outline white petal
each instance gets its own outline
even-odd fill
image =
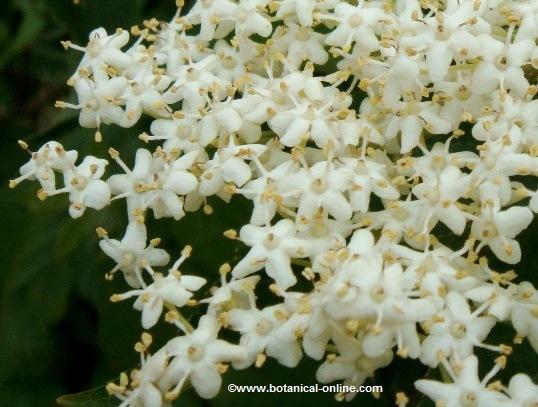
[[[303,118],[295,118],[286,130],[285,134],[281,137],[280,141],[287,147],[293,147],[299,144],[307,133],[310,127],[310,122]]]
[[[366,355],[370,357],[376,357],[380,356],[392,347],[392,342],[394,338],[392,330],[385,328],[381,333],[377,335],[373,333],[369,333],[364,337],[363,344],[363,350]]]
[[[168,176],[165,182],[161,188],[172,191],[179,195],[185,195],[192,191],[197,187],[198,181],[196,177],[192,174],[188,172],[184,171],[172,171]]]
[[[519,244],[516,240],[512,239],[506,239],[506,241],[501,240],[498,236],[489,242],[489,246],[497,258],[502,261],[509,264],[518,264],[521,260],[521,249]]]
[[[458,208],[454,205],[449,205],[447,208],[440,206],[436,208],[435,213],[439,220],[443,223],[450,228],[453,233],[459,236],[463,233],[467,222],[464,213]]]
[[[159,298],[153,298],[150,302],[145,304],[142,311],[142,325],[144,329],[148,329],[154,326],[157,322],[162,312],[163,306],[163,301]]]
[[[147,237],[147,233],[146,228],[144,224],[136,221],[129,223],[124,237],[121,242],[121,245],[124,250],[129,250],[136,251],[143,250],[146,246]]]
[[[514,238],[522,231],[527,228],[532,221],[533,215],[531,211],[526,207],[520,207],[516,206],[495,214],[495,223],[500,233],[509,238]]]
[[[99,210],[103,208],[108,205],[110,201],[111,193],[109,185],[105,182],[101,180],[91,180],[85,190],[83,204],[88,207],[94,209]]]
[[[229,133],[234,133],[238,131],[242,126],[242,120],[236,110],[230,107],[226,107],[219,110],[215,115],[217,120],[222,127]]]
[[[431,80],[434,82],[438,82],[444,79],[447,73],[453,58],[453,52],[449,45],[449,43],[445,41],[435,41],[430,48],[426,55],[426,62]]]
[[[404,154],[409,152],[418,145],[421,132],[422,132],[423,126],[420,120],[417,116],[409,116],[401,120],[401,153]]]
[[[218,393],[221,387],[222,379],[215,366],[210,366],[199,364],[192,373],[190,377],[191,382],[198,395],[206,399],[214,398]]]

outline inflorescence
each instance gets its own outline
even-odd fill
[[[295,367],[305,355],[320,362],[316,377],[322,384],[339,380],[357,387],[396,357],[415,359],[446,374],[446,382],[418,379],[415,387],[442,406],[538,406],[538,386],[521,372],[506,386],[492,378],[506,365],[512,346],[488,342],[488,333],[500,322],[513,324],[516,344],[526,338],[538,353],[538,293],[531,283],[518,280],[515,271],[496,271],[490,267],[493,258],[512,266],[520,262],[522,254],[516,236],[529,225],[538,209],[538,195],[529,182],[538,174],[538,109],[536,75],[538,68],[538,2],[501,0],[398,0],[394,1],[286,0],[199,0],[187,11],[178,0],[178,11],[168,23],[150,19],[128,31],[121,28],[109,35],[102,27],[93,31],[85,47],[63,41],[64,48],[80,51],[84,57],[68,83],[78,95],[78,103],[56,102],[57,107],[79,110],[81,126],[96,129],[96,141],[101,141],[103,124],[131,128],[144,114],[153,118],[150,129],[138,136],[146,146],[137,150],[134,167],[129,168],[115,149],[108,151],[118,173],[103,180],[108,161],[88,155],[77,165],[78,154],[51,140],[33,153],[11,186],[27,179],[39,181],[39,199],[65,193],[69,195],[69,215],[78,219],[88,207],[100,211],[114,199],[126,201],[128,225],[122,240],[112,239],[104,228],[97,229],[101,248],[116,264],[106,277],[110,280],[120,271],[131,290],[111,296],[112,302],[133,299],[146,331],[163,319],[177,327],[179,333],[161,349],[150,354],[151,335],[145,332],[135,347],[141,357],[140,367],[106,388],[123,402],[121,406],[170,406],[189,382],[204,399],[217,396],[227,368],[261,367],[268,357],[287,367]],[[179,271],[192,249],[187,245],[173,264],[157,238],[148,241],[145,219],[149,216],[179,220],[190,211],[213,212],[207,198],[215,195],[227,202],[236,194],[252,202],[250,221],[239,230],[227,230],[225,236],[243,243],[250,250],[237,264],[220,266],[220,284],[200,295],[206,279]],[[476,348],[497,353],[493,369],[481,380],[478,376]],[[260,279],[265,279],[275,304],[259,308]],[[195,327],[181,314],[184,307],[199,307],[203,314]],[[240,340],[234,344],[219,337],[220,330],[236,331]],[[404,407],[408,398],[400,392],[395,403]],[[351,399],[355,394],[338,394],[337,399]]]

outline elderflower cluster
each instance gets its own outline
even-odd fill
[[[103,125],[132,126],[145,114],[153,119],[131,169],[113,148],[109,160],[88,156],[76,165],[77,154],[52,141],[35,151],[11,187],[26,179],[40,182],[39,199],[67,192],[71,217],[81,217],[87,208],[101,210],[113,200],[126,200],[127,230],[122,240],[113,239],[99,227],[100,247],[116,264],[107,276],[110,280],[119,270],[132,290],[112,296],[113,301],[132,299],[146,331],[162,319],[178,327],[178,336],[150,355],[151,335],[145,332],[136,347],[141,356],[141,366],[106,388],[122,401],[121,406],[170,406],[189,382],[202,398],[215,398],[221,386],[221,375],[229,368],[261,367],[268,357],[287,367],[295,367],[305,355],[320,362],[317,380],[358,386],[397,357],[413,359],[444,372],[448,382],[417,378],[416,388],[442,406],[533,406],[538,404],[538,387],[523,373],[514,376],[506,386],[492,378],[506,365],[512,346],[488,342],[488,334],[499,321],[513,325],[516,344],[526,338],[538,353],[538,291],[530,282],[518,281],[516,272],[491,269],[491,259],[516,266],[523,256],[516,236],[528,227],[538,209],[538,194],[528,181],[538,174],[538,107],[536,82],[538,66],[538,2],[502,0],[355,0],[199,0],[187,11],[178,0],[178,11],[168,23],[150,19],[140,27],[108,33],[102,27],[92,32],[85,47],[64,41],[63,46],[82,52],[83,58],[68,83],[76,91],[78,103],[57,102],[58,107],[79,110],[80,126],[96,129],[96,141],[101,141]],[[220,267],[220,284],[209,289],[204,278],[182,274],[179,268],[192,252],[187,246],[173,264],[157,238],[149,240],[144,222],[147,217],[180,219],[192,211],[213,212],[207,198],[215,195],[228,203],[236,194],[252,202],[249,224],[224,234],[250,248],[240,261]],[[478,376],[476,348],[497,352],[494,368],[482,380]],[[203,314],[194,328],[184,316],[184,308],[197,306]],[[256,299],[268,286],[273,303],[262,308]],[[236,342],[219,338],[222,330],[236,332]],[[396,403],[406,405],[407,397],[399,392]],[[103,178],[107,164],[116,174]],[[338,399],[351,399],[355,394],[337,394]],[[55,186],[61,174],[64,186]]]

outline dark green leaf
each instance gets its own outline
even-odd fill
[[[33,42],[36,41],[38,36],[45,25],[45,20],[43,17],[31,2],[24,0],[19,0],[14,3],[23,13],[23,18],[15,37],[10,43],[0,54],[0,69],[14,56],[24,48]]]
[[[104,386],[103,386],[87,391],[75,394],[66,395],[59,397],[56,401],[57,404],[62,407],[111,407],[116,406],[119,404],[117,399],[108,394]]]

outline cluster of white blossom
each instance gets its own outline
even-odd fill
[[[288,368],[296,366],[304,355],[321,361],[316,377],[322,384],[338,380],[358,386],[397,357],[415,359],[432,368],[440,367],[450,381],[417,380],[416,388],[442,406],[538,406],[538,386],[522,373],[513,377],[507,387],[491,380],[504,365],[513,348],[487,342],[488,334],[499,321],[513,324],[516,344],[526,338],[538,353],[538,292],[531,283],[518,281],[516,272],[491,270],[486,255],[515,266],[523,256],[516,236],[529,226],[538,207],[538,194],[527,181],[538,174],[538,108],[536,78],[538,67],[538,2],[501,0],[273,0],[199,0],[187,11],[179,0],[177,13],[168,24],[152,19],[129,32],[121,29],[110,35],[102,27],[92,32],[86,47],[64,42],[63,46],[83,52],[83,59],[68,84],[75,88],[79,103],[56,102],[58,107],[80,110],[80,126],[97,129],[96,140],[100,141],[102,124],[132,127],[144,113],[153,118],[149,132],[138,136],[148,146],[137,151],[134,168],[129,168],[115,149],[110,149],[111,164],[121,172],[102,181],[107,161],[88,155],[76,166],[77,153],[51,141],[34,153],[12,186],[27,178],[40,182],[39,198],[68,192],[71,217],[82,216],[86,208],[103,209],[111,200],[126,199],[128,226],[122,241],[109,238],[106,230],[98,228],[101,249],[117,264],[106,277],[111,278],[119,269],[132,290],[112,297],[113,302],[135,297],[134,308],[141,311],[142,328],[149,329],[162,318],[178,327],[180,334],[152,355],[148,350],[153,338],[145,332],[136,347],[141,355],[141,367],[106,387],[127,406],[169,406],[188,382],[204,398],[216,397],[227,368],[261,367],[269,356]],[[227,202],[236,194],[252,201],[251,222],[224,235],[251,248],[236,265],[222,264],[220,285],[202,292],[206,279],[182,274],[179,268],[192,250],[186,246],[178,260],[163,274],[170,261],[158,238],[147,241],[145,217],[181,219],[189,211],[213,212],[206,198],[215,195]],[[476,347],[498,353],[493,370],[482,380],[478,379]],[[259,279],[268,279],[274,305],[258,307]],[[181,312],[185,306],[198,306],[204,313],[194,329]],[[220,329],[238,332],[238,344],[219,339]],[[55,188],[56,174],[63,174],[63,188]],[[408,397],[398,393],[397,405],[405,406]],[[351,399],[355,394],[338,394],[337,398]],[[445,244],[460,242],[454,251]]]

